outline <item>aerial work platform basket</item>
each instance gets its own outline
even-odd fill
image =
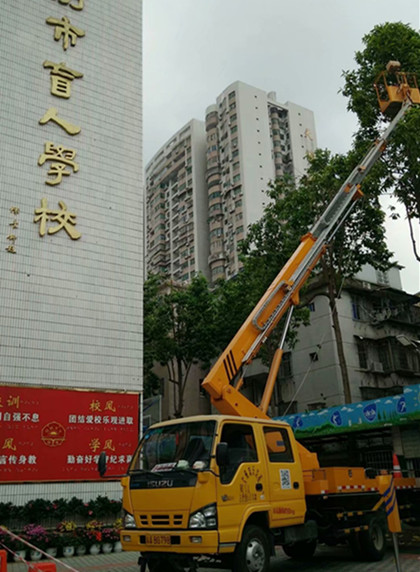
[[[410,99],[414,103],[420,104],[420,91],[418,86],[416,74],[412,73],[407,73],[400,71],[400,63],[396,61],[390,61],[386,67],[386,71],[381,72],[376,79],[374,85],[381,111],[389,117],[393,117],[397,114],[403,103],[406,99]]]

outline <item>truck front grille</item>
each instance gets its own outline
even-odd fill
[[[147,528],[179,528],[183,527],[183,514],[161,514],[147,513],[143,513],[139,515],[139,517],[141,526]]]

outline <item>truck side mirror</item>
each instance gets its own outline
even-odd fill
[[[217,445],[216,450],[216,461],[217,465],[221,468],[226,467],[229,463],[228,444],[225,442],[221,442]]]
[[[105,451],[102,451],[99,456],[97,465],[98,471],[102,478],[105,474],[107,469],[106,456],[106,455]]]

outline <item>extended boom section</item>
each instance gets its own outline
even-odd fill
[[[225,414],[255,417],[266,417],[266,413],[273,389],[275,375],[267,386],[263,398],[262,406],[258,407],[240,393],[241,381],[246,366],[251,363],[258,353],[262,345],[287,311],[291,311],[299,302],[300,291],[337,231],[351,213],[357,199],[363,196],[360,185],[384,150],[391,133],[412,104],[411,99],[407,98],[384,133],[375,143],[358,166],[353,171],[343,184],[323,214],[310,231],[302,237],[300,245],[280,272],[213,367],[203,382],[203,386],[211,396],[212,402],[219,412]],[[278,359],[275,366],[277,372],[279,364]]]

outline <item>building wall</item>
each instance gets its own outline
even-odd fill
[[[368,265],[362,269],[355,280],[347,282],[336,303],[349,379],[352,402],[392,395],[402,391],[403,387],[417,383],[420,378],[420,354],[418,341],[420,337],[420,311],[416,304],[418,298],[402,292],[398,266],[384,273],[378,273]],[[309,302],[311,325],[299,329],[298,340],[290,355],[292,363],[290,374],[279,381],[282,408],[293,400],[297,412],[344,404],[344,394],[330,309],[326,294],[318,292]]]
[[[2,271],[0,287],[0,322],[2,337],[0,348],[0,383],[141,391],[142,351],[143,216],[142,207],[142,49],[142,3],[137,0],[126,0],[123,5],[97,0],[73,0],[67,5],[51,0],[26,1],[16,0],[3,5],[0,28],[2,95],[0,105],[1,142],[0,193],[0,254]],[[58,93],[51,81],[67,81],[61,76],[53,78],[54,70],[43,62],[64,63],[67,69],[84,74],[71,80],[71,95],[65,90]],[[55,42],[54,33],[61,30],[56,23],[47,23],[47,18],[59,21],[65,16],[76,29],[75,45],[65,48],[63,36]],[[75,216],[71,220],[53,219],[62,208]],[[86,485],[71,486],[71,494],[86,491]],[[105,487],[119,497],[119,485],[112,484]],[[41,495],[48,489],[40,485],[31,492]],[[7,494],[20,494],[21,488],[11,486]],[[43,230],[42,216],[48,219]],[[64,487],[54,494],[63,495]],[[65,226],[57,231],[60,222]]]

